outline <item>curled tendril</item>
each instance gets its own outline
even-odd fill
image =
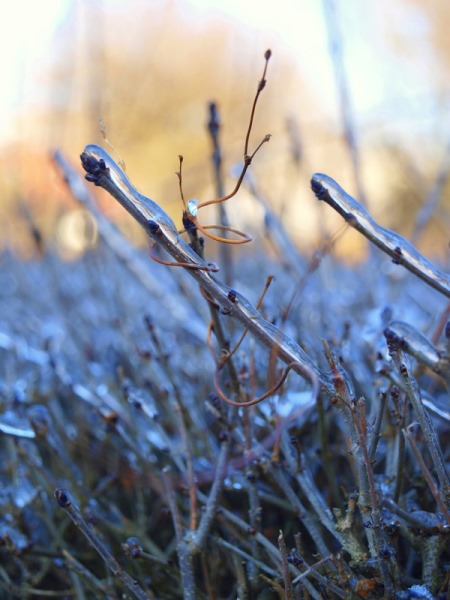
[[[248,328],[245,328],[239,339],[233,349],[222,355],[218,362],[218,368],[221,369],[236,352],[242,343],[248,332]],[[274,280],[276,276],[271,275],[267,276],[265,285],[256,304],[256,308],[259,310],[262,304],[264,298],[271,284]],[[212,345],[211,336],[213,328],[213,324],[211,320],[208,325],[207,336],[207,345],[213,357],[216,356]],[[202,293],[207,300],[218,308],[219,307],[215,301],[207,295],[205,291],[201,289]],[[230,299],[230,294],[234,294],[231,289],[228,296]]]
[[[271,135],[267,134],[259,144],[252,154],[248,155],[245,151],[244,158],[244,164],[240,175],[238,179],[235,187],[231,193],[222,197],[202,202],[197,204],[197,210],[213,204],[216,204],[224,202],[230,199],[236,195],[239,190],[245,176],[246,172],[251,164],[255,155],[264,144],[270,141]]]
[[[219,271],[218,266],[214,263],[210,262],[207,266],[184,262],[176,261],[172,261],[166,260],[161,258],[156,255],[155,250],[156,244],[150,247],[149,252],[150,257],[156,262],[167,266],[176,267],[180,267],[197,270],[201,270],[214,273]]]
[[[245,407],[251,406],[256,404],[275,393],[281,386],[284,382],[289,372],[295,365],[297,361],[294,361],[287,366],[279,379],[269,390],[259,397],[247,402],[236,402],[227,397],[220,387],[219,382],[219,375],[224,366],[236,352],[242,343],[248,332],[248,328],[244,330],[234,347],[229,352],[223,352],[217,361],[216,371],[214,377],[214,386],[219,397],[226,403],[234,406]],[[275,277],[271,275],[267,277],[265,286],[259,298],[256,306],[259,310],[268,289]],[[210,321],[207,336],[207,344],[212,356],[216,356],[211,342],[212,324]],[[277,352],[276,345],[271,351],[271,364],[276,358]]]
[[[255,156],[263,145],[269,142],[271,135],[267,133],[250,155],[248,148],[258,99],[266,84],[266,77],[268,65],[271,55],[271,51],[267,50],[265,54],[265,64],[262,77],[258,84],[257,90],[252,107],[244,145],[244,163],[240,174],[233,190],[228,194],[221,197],[199,203],[197,200],[191,200],[186,204],[183,192],[182,167],[183,157],[179,155],[180,166],[179,170],[176,174],[178,178],[181,198],[189,219],[206,237],[222,243],[233,244],[242,244],[250,242],[253,239],[249,235],[228,226],[220,225],[215,225],[201,226],[197,219],[197,213],[199,209],[210,205],[224,202],[235,196],[238,192],[244,179],[245,175]],[[234,233],[243,239],[234,239],[223,238],[208,233],[207,229],[217,229]]]
[[[296,365],[296,361],[294,361],[285,368],[281,376],[276,383],[263,394],[260,396],[249,401],[244,402],[234,401],[227,397],[220,387],[219,380],[219,375],[223,365],[227,359],[216,369],[214,377],[214,387],[219,397],[228,404],[237,407],[248,407],[259,403],[270,396],[276,393],[278,389],[282,386],[285,381],[290,370]]]
[[[190,216],[189,219],[202,234],[209,238],[218,242],[237,245],[247,243],[252,241],[252,237],[244,232],[229,226],[221,225],[201,225],[198,221],[196,217]],[[234,239],[224,238],[211,234],[206,230],[215,229],[223,231],[227,231],[235,234],[243,239]]]

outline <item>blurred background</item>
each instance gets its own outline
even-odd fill
[[[355,0],[280,0],[276,2],[177,0],[17,0],[4,6],[0,29],[2,87],[0,93],[0,210],[2,247],[13,245],[25,258],[32,252],[26,222],[30,218],[67,258],[74,258],[88,245],[85,218],[52,163],[51,154],[57,148],[79,169],[79,155],[87,143],[103,144],[116,158],[125,161],[127,173],[141,191],[161,204],[179,223],[182,209],[176,175],[179,154],[184,155],[184,196],[205,200],[215,196],[210,141],[207,130],[208,102],[216,101],[220,111],[222,144],[227,191],[232,189],[237,166],[242,163],[244,141],[257,84],[262,74],[265,49],[272,49],[266,87],[259,102],[249,149],[254,149],[266,133],[272,134],[271,143],[263,145],[250,170],[260,192],[282,218],[298,246],[305,251],[339,228],[342,220],[315,199],[308,184],[313,171],[328,173],[353,195],[364,202],[380,223],[414,239],[422,250],[441,259],[447,258],[450,226],[450,189],[447,178],[450,167],[450,36],[450,3],[446,0],[379,0],[375,2]],[[231,225],[258,232],[263,230],[261,211],[247,190],[230,202]],[[138,243],[145,244],[144,235],[117,203],[95,190],[103,209]],[[363,246],[359,235],[349,232],[338,242],[337,251],[345,256],[358,257]],[[425,206],[433,218],[419,232],[418,216]]]

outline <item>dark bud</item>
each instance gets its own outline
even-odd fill
[[[70,499],[69,493],[65,490],[61,488],[57,488],[54,493],[54,496],[58,504],[61,508],[68,508],[72,503]]]
[[[45,406],[38,404],[31,406],[28,410],[28,416],[32,427],[37,437],[43,438],[47,436],[51,427],[51,418],[48,410]]]
[[[291,435],[289,439],[292,446],[298,450],[300,447],[299,441],[295,435]]]
[[[228,293],[228,298],[231,302],[235,303],[237,302],[236,297],[236,291],[235,291],[231,289],[230,290]]]
[[[209,104],[209,119],[208,126],[210,133],[212,137],[216,138],[219,130],[220,124],[218,115],[217,106],[216,102],[212,101]]]
[[[219,434],[219,441],[222,442],[228,441],[229,435],[228,437],[228,432],[224,430],[222,430]]]
[[[147,226],[148,230],[151,235],[157,235],[160,230],[160,226],[154,221],[152,220],[148,220],[147,222]]]
[[[292,548],[287,558],[287,561],[297,567],[303,564],[303,562],[304,562],[302,558],[295,548]]]
[[[121,546],[126,556],[128,556],[133,559],[141,557],[143,553],[143,550],[138,539],[135,537],[129,537]]]
[[[84,152],[80,155],[81,162],[83,167],[86,172],[91,173],[96,169],[98,161],[88,154]]]
[[[98,180],[98,178],[96,175],[90,174],[86,174],[85,177],[86,180],[95,184],[97,184]]]
[[[186,211],[183,211],[182,221],[183,225],[184,228],[187,233],[195,233],[197,229],[195,222],[191,220],[191,219]]]
[[[328,193],[328,190],[320,183],[313,178],[311,180],[311,187],[316,196],[319,200],[323,200],[327,197]]]
[[[138,357],[144,360],[150,360],[152,357],[152,353],[149,349],[140,347],[137,348]]]
[[[397,351],[401,348],[402,343],[402,339],[398,336],[388,327],[384,329],[383,333],[385,337],[388,347],[389,353],[391,354]]]
[[[272,54],[272,51],[269,49],[267,49],[264,55],[265,60],[267,61],[271,58]]]
[[[221,406],[221,402],[219,397],[217,394],[211,393],[208,397],[208,401],[216,408],[220,408]]]
[[[248,470],[246,473],[246,478],[250,483],[254,483],[256,480],[256,476],[254,471],[252,470]]]
[[[402,256],[402,251],[400,247],[396,247],[394,250],[395,256],[392,260],[393,263],[396,264],[400,264]]]
[[[384,522],[383,527],[384,531],[389,535],[392,536],[396,534],[399,530],[399,524],[397,521],[391,520],[390,521]]]
[[[394,399],[398,399],[400,395],[400,391],[398,387],[394,385],[391,389],[390,392],[391,397]]]
[[[115,428],[119,420],[119,415],[114,411],[109,411],[102,414],[102,416],[104,421],[106,425],[107,431],[113,431]]]
[[[92,182],[96,185],[100,185],[100,178],[103,176],[109,176],[109,168],[107,168],[105,163],[103,159],[99,160],[87,153],[83,152],[80,156],[81,162],[84,169],[87,173],[86,180]]]
[[[388,559],[395,554],[395,552],[393,548],[389,546],[385,546],[380,550],[379,554],[380,558],[387,560]]]

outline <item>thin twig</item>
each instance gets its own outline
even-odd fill
[[[408,428],[403,430],[404,435],[408,441],[416,459],[421,468],[430,490],[440,510],[444,516],[448,524],[450,525],[450,513],[442,498],[430,472],[416,443],[412,434],[411,429],[415,424],[411,424]]]
[[[278,544],[282,561],[282,570],[284,582],[284,596],[285,600],[293,600],[294,596],[294,592],[289,570],[289,560],[288,553],[283,533],[280,529],[278,537]]]
[[[450,276],[437,268],[430,262],[410,243],[398,234],[382,227],[375,221],[364,207],[340,187],[338,183],[326,175],[317,173],[312,176],[311,186],[318,199],[326,202],[333,208],[352,226],[385,252],[392,257],[395,264],[400,264],[438,291],[450,298]]]
[[[213,166],[217,197],[223,197],[225,194],[222,159],[222,150],[220,142],[220,120],[217,103],[213,102],[209,102],[209,113],[208,128],[213,148],[211,159]],[[226,244],[220,246],[220,255],[222,268],[224,269],[224,280],[227,285],[231,285],[233,279],[232,266],[232,257],[231,248]],[[226,227],[230,225],[224,203],[219,203],[219,224]]]
[[[112,572],[114,576],[121,580],[124,585],[140,600],[149,600],[150,596],[145,593],[135,580],[134,580],[126,573],[113,556],[109,550],[92,529],[83,519],[79,510],[73,503],[67,491],[59,488],[55,490],[54,494],[58,504],[66,513],[71,519],[76,527],[80,530],[90,543],[103,559],[108,567]]]
[[[66,159],[60,151],[55,151],[53,158],[74,198],[92,214],[97,224],[99,235],[104,242],[129,270],[145,289],[149,291],[153,297],[160,300],[168,309],[173,317],[199,341],[203,340],[203,327],[195,313],[176,301],[175,297],[166,294],[161,287],[160,280],[152,274],[145,259],[121,232],[101,212],[81,176]]]

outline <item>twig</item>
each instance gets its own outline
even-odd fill
[[[219,134],[220,130],[220,121],[217,104],[214,102],[209,102],[209,113],[208,128],[213,148],[211,159],[213,165],[216,188],[216,193],[217,197],[223,197],[225,193],[223,178],[222,153]],[[220,251],[221,263],[224,270],[224,280],[227,285],[231,285],[233,279],[232,268],[232,256],[230,247],[226,244],[220,246]],[[219,223],[224,226],[230,225],[224,204],[220,202],[219,207]]]
[[[279,566],[281,561],[281,557],[278,549],[277,549],[261,532],[251,532],[255,539],[269,555],[274,563]],[[222,507],[220,509],[220,519],[230,523],[238,527],[247,537],[251,529],[248,524],[233,513]],[[321,596],[320,595],[309,581],[304,582],[305,587],[314,599],[320,600]],[[298,569],[293,565],[289,565],[289,569],[292,574],[296,576],[300,574]],[[204,503],[206,502],[206,498],[200,491],[198,494],[200,500]]]
[[[376,420],[374,425],[372,434],[370,442],[369,453],[369,461],[374,462],[380,436],[380,434],[384,416],[387,398],[387,395],[385,391],[381,391],[379,395],[379,403],[378,407],[376,411]]]
[[[74,198],[92,214],[97,224],[99,234],[103,241],[112,251],[127,267],[140,283],[146,289],[156,298],[161,300],[175,318],[197,339],[203,341],[203,328],[195,313],[189,311],[173,297],[162,290],[160,282],[157,277],[153,276],[145,259],[119,230],[101,212],[82,178],[60,151],[55,151],[53,158]]]
[[[326,202],[333,208],[352,226],[385,252],[392,257],[395,264],[400,264],[438,291],[450,298],[450,275],[439,270],[430,262],[410,243],[398,234],[382,227],[375,221],[364,207],[346,192],[329,176],[317,173],[312,176],[311,186],[318,199]]]
[[[450,506],[450,477],[447,471],[445,459],[441,450],[437,434],[429,415],[424,407],[417,382],[410,373],[406,365],[403,361],[403,355],[397,344],[397,340],[393,340],[386,336],[390,354],[404,382],[409,399],[414,409],[415,414],[419,423],[426,441],[426,445],[430,453],[436,471],[444,501],[447,506]]]
[[[302,376],[310,380],[313,385],[313,398],[317,395],[320,384],[330,391],[330,383],[326,374],[319,369],[299,346],[276,327],[265,320],[246,298],[211,275],[211,265],[199,258],[180,236],[172,220],[157,203],[139,193],[122,170],[102,148],[94,145],[86,146],[81,158],[83,166],[87,172],[88,179],[106,190],[121,203],[128,212],[138,221],[151,237],[165,249],[176,261],[185,263],[187,271],[194,277],[207,294],[216,300],[221,307],[223,312],[238,320],[271,349],[274,345],[278,347],[279,358],[288,364],[292,364],[292,369]]]
[[[178,509],[176,497],[169,474],[169,469],[165,468],[162,474],[164,486],[174,526],[177,545],[177,553],[182,582],[183,596],[184,600],[195,600],[196,596],[195,583],[192,560],[192,555],[189,551],[184,536],[184,528],[182,522],[180,513]]]
[[[430,472],[416,443],[412,434],[411,429],[414,427],[414,423],[402,431],[408,441],[416,459],[424,475],[424,477],[433,496],[440,510],[444,516],[448,524],[450,525],[450,513],[442,498]]]
[[[249,154],[248,146],[253,124],[254,117],[259,96],[265,87],[266,83],[265,77],[267,72],[268,63],[271,57],[271,50],[267,50],[265,53],[265,65],[262,77],[258,84],[257,91],[254,100],[252,108],[244,146],[244,165],[235,187],[231,193],[222,197],[200,203],[197,208],[201,208],[212,204],[221,203],[235,196],[239,189],[244,179],[245,175],[255,156],[261,147],[270,140],[270,135],[266,135],[253,152],[252,154]]]
[[[389,498],[384,497],[382,500],[382,504],[392,512],[400,517],[404,521],[410,524],[414,527],[430,534],[434,534],[438,531],[439,527],[442,523],[441,519],[436,514],[423,511],[416,511],[404,510]],[[405,431],[406,435],[411,435],[410,432]]]
[[[354,396],[350,394],[348,385],[345,380],[345,376],[330,350],[328,344],[324,343],[325,354],[335,377],[335,383],[336,395],[333,403],[343,417],[351,444],[351,452],[354,457],[354,463],[357,470],[359,491],[358,506],[362,516],[371,556],[377,562],[382,575],[386,591],[392,590],[392,580],[382,550],[389,545],[385,542],[385,535],[381,528],[381,519],[380,519],[373,475],[369,461],[365,435],[366,427],[364,405],[360,402],[355,404]]]
[[[197,530],[193,535],[189,546],[193,555],[204,548],[206,537],[209,533],[211,525],[216,513],[219,498],[222,492],[227,466],[230,443],[228,440],[223,440],[221,446],[216,468],[216,472],[212,487],[209,493],[205,508]]]
[[[271,467],[271,474],[274,479],[288,500],[292,508],[297,515],[300,521],[307,531],[313,540],[318,552],[323,556],[328,555],[329,550],[323,538],[320,534],[316,521],[312,518],[302,502],[289,483],[285,473],[279,468]],[[342,537],[337,531],[333,531],[333,535],[338,542],[342,544]],[[333,525],[331,519],[327,519],[326,524],[327,528],[331,530]]]
[[[280,530],[278,538],[278,543],[282,564],[282,569],[284,581],[284,594],[285,600],[293,600],[293,591],[292,584],[290,576],[287,550],[283,532]]]
[[[262,561],[256,560],[254,556],[244,551],[235,545],[234,545],[219,537],[215,537],[214,540],[217,544],[236,554],[250,563],[254,564],[259,569],[275,579],[278,575],[278,571],[274,570],[269,567]]]
[[[325,501],[320,489],[316,484],[305,454],[301,453],[300,458],[302,465],[294,475],[301,489],[308,499],[311,506],[316,513],[321,523],[331,534],[335,538],[339,544],[343,543],[342,537],[336,529],[336,524],[331,511],[328,505]],[[282,446],[284,453],[292,471],[294,471],[293,466],[293,459],[292,452],[289,452],[287,440],[287,432],[283,432],[282,439]],[[330,553],[321,548],[320,552],[324,555]],[[315,535],[313,539],[318,539]]]
[[[121,580],[124,585],[140,600],[149,600],[150,598],[138,584],[138,583],[129,576],[122,568],[105,545],[94,532],[90,526],[84,521],[79,510],[73,503],[68,492],[63,489],[59,488],[55,490],[54,495],[60,508],[62,508],[71,519],[76,527],[77,527],[103,559],[108,567],[112,572],[114,576]]]
[[[193,531],[197,528],[197,508],[196,485],[196,481],[193,464],[192,450],[191,443],[191,439],[188,434],[188,430],[185,421],[183,408],[177,400],[175,407],[175,409],[178,419],[178,424],[181,435],[187,467],[187,481],[189,493],[190,512],[189,529]]]
[[[101,581],[74,557],[67,549],[63,549],[62,551],[67,567],[72,571],[76,572],[83,578],[89,582],[94,588],[99,590],[106,594],[108,591],[108,586]]]

